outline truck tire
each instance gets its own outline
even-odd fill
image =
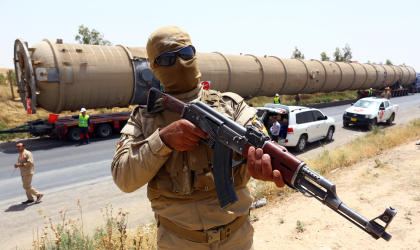
[[[297,144],[294,149],[295,149],[296,152],[303,152],[305,150],[307,143],[307,136],[305,135],[301,135],[299,139]]]
[[[105,123],[100,125],[99,125],[96,130],[97,135],[100,137],[105,138],[111,135],[112,135],[112,128],[109,124]]]
[[[330,142],[333,140],[334,128],[333,126],[330,126],[327,133],[326,138],[325,136],[325,141]]]
[[[387,126],[388,125],[392,125],[393,122],[395,118],[395,113],[392,113],[391,117],[386,121]]]
[[[71,140],[72,141],[79,141],[80,139],[80,132],[79,127],[73,127],[69,128],[69,129],[67,133],[67,139]]]
[[[373,127],[377,126],[377,119],[376,118],[372,119],[369,123],[367,127],[369,129],[367,130],[372,130],[373,128]]]

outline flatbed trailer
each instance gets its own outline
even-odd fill
[[[21,133],[29,133],[34,136],[48,136],[60,139],[66,139],[74,141],[78,141],[80,138],[78,123],[78,116],[70,116],[60,117],[52,113],[48,119],[42,120],[40,119],[26,122],[25,124],[17,127],[6,130],[0,130],[0,134]],[[90,115],[90,125],[88,129],[90,135],[104,138],[110,136],[114,133],[119,132],[126,123],[130,116],[131,112],[118,112],[114,113],[95,114]]]

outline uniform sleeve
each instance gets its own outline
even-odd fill
[[[32,153],[28,152],[25,155],[26,161],[27,162],[23,163],[23,167],[29,167],[33,166],[34,162],[33,156]]]
[[[141,131],[139,124],[129,121],[122,131],[122,136],[117,146],[117,148],[112,161],[111,170],[114,182],[123,192],[133,192],[147,183],[154,177],[169,157],[172,150],[163,143],[159,135],[159,130],[157,130],[147,138],[144,138],[143,134]]]

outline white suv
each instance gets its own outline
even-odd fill
[[[335,119],[325,116],[319,109],[297,106],[287,106],[279,104],[267,104],[263,107],[259,107],[257,114],[266,127],[268,131],[271,126],[270,121],[270,117],[275,116],[282,126],[280,137],[278,141],[279,144],[288,147],[294,147],[296,151],[301,152],[305,149],[308,142],[313,142],[324,139],[328,141],[332,141],[335,130]]]

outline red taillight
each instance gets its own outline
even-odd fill
[[[287,132],[288,133],[293,133],[294,132],[292,127],[288,127]]]

